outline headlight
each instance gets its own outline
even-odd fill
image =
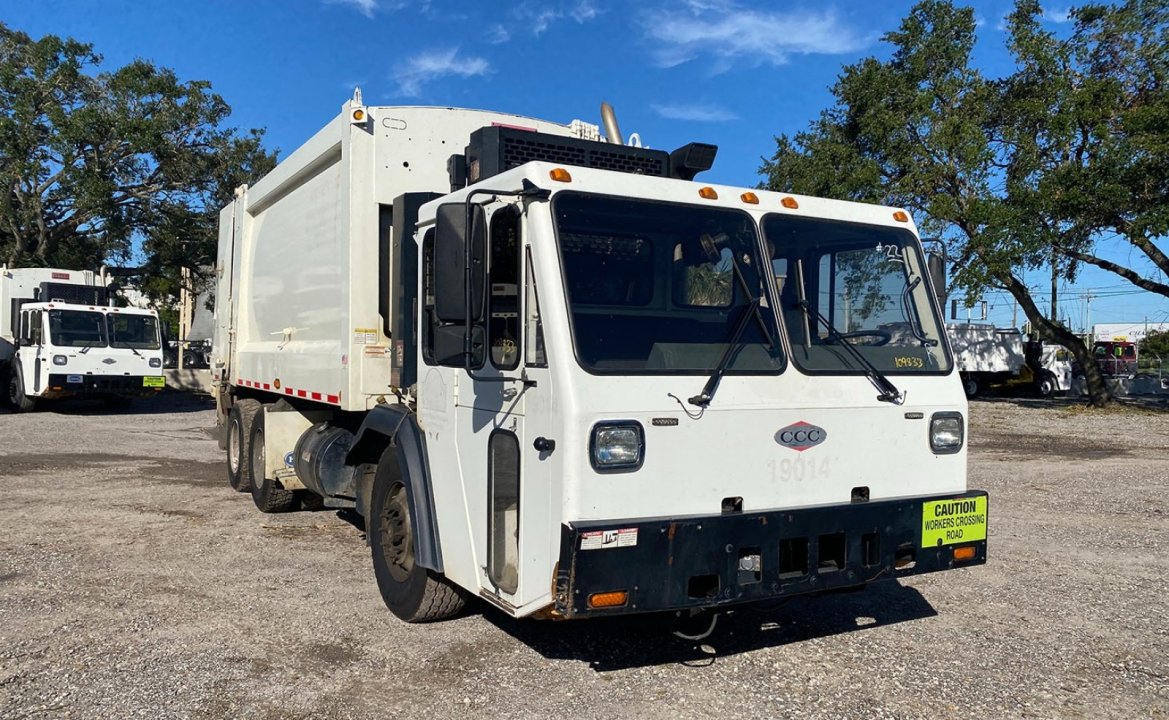
[[[598,424],[594,427],[590,443],[590,455],[593,468],[600,472],[637,469],[642,464],[644,457],[644,437],[641,425],[633,421]]]
[[[67,356],[63,355],[54,355],[52,359],[53,364],[58,366],[62,366],[66,365],[68,360]]]
[[[937,454],[949,454],[958,452],[962,448],[964,441],[964,426],[962,414],[956,412],[944,412],[935,414],[931,417],[930,430],[930,447]]]
[[[162,367],[162,359],[154,357],[149,359],[149,366],[153,368],[158,368]]]

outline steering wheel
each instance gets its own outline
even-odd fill
[[[876,338],[876,342],[861,343],[861,344],[874,347],[878,347],[886,345],[892,338],[892,334],[883,330],[864,330],[850,333],[839,333],[838,337],[847,340],[865,337]]]

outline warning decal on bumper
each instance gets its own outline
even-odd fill
[[[638,537],[638,528],[626,528],[582,533],[580,550],[594,550],[636,546]]]
[[[165,387],[165,376],[145,376],[143,379],[143,387]]]
[[[985,540],[987,524],[987,496],[929,501],[922,504],[922,547],[932,547]]]

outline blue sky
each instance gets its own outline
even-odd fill
[[[721,147],[714,169],[703,176],[713,182],[754,186],[761,157],[772,153],[775,134],[798,132],[832,101],[829,89],[843,66],[870,55],[888,55],[880,35],[895,28],[913,3],[847,1],[746,3],[735,0],[640,1],[594,0],[491,2],[454,2],[439,0],[159,0],[6,0],[0,20],[33,36],[53,33],[92,42],[111,68],[140,57],[174,69],[182,79],[207,79],[234,109],[232,122],[241,127],[266,127],[268,144],[286,155],[331,118],[359,84],[367,104],[459,106],[492,109],[566,122],[578,118],[597,124],[602,99],[614,104],[624,134],[637,132],[645,145],[669,150],[695,139]],[[1087,321],[1086,293],[1093,291],[1091,322],[1169,320],[1169,301],[1140,292],[1113,274],[1088,269],[1059,304],[1075,328]],[[1007,0],[973,2],[981,27],[976,62],[990,76],[1009,71],[1000,23],[1012,4]],[[1013,305],[1005,293],[987,294],[993,322],[1010,325]],[[1046,23],[1057,31],[1068,27],[1066,1],[1045,8]],[[1041,271],[1025,278],[1038,289],[1049,286]],[[1108,256],[1134,263],[1136,253],[1119,249]]]

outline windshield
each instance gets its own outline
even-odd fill
[[[877,369],[890,373],[949,372],[951,363],[930,294],[918,243],[908,230],[843,222],[772,214],[765,216],[762,225],[764,236],[772,252],[772,271],[780,288],[780,305],[789,337],[793,359],[802,370],[825,372],[862,372],[862,366],[839,342],[849,342]],[[840,336],[830,333],[818,315],[833,326]]]
[[[110,346],[116,348],[125,348],[155,350],[161,348],[157,318],[150,316],[115,314],[107,315],[109,330]]]
[[[584,368],[597,373],[709,373],[717,366],[744,313],[753,311],[752,301],[759,297],[766,308],[756,227],[750,216],[740,211],[567,192],[555,195],[553,209],[577,356]],[[781,351],[767,337],[779,338],[772,313],[765,311],[746,325],[736,341],[727,368],[728,373],[776,373],[784,366]],[[736,263],[742,282],[735,275]]]
[[[105,347],[107,343],[106,336],[106,325],[102,314],[98,312],[53,309],[48,311],[50,340],[53,345],[61,347]]]

